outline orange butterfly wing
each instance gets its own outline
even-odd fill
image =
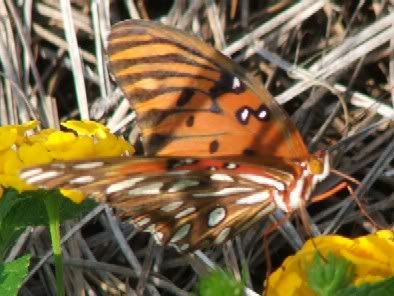
[[[173,156],[191,156],[207,157],[252,155],[298,159],[306,159],[309,154],[299,133],[287,115],[266,90],[252,83],[240,68],[228,58],[198,39],[182,32],[160,24],[138,20],[130,20],[115,24],[109,37],[108,51],[110,68],[122,90],[137,113],[137,121],[142,131],[144,146],[147,155]]]

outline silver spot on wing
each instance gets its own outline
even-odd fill
[[[20,178],[25,180],[31,177],[41,173],[44,170],[41,168],[33,168],[35,169],[26,170],[19,175]]]
[[[146,184],[148,185],[137,187],[139,188],[132,189],[128,191],[128,195],[132,196],[141,195],[152,195],[161,193],[161,187],[163,186],[163,182],[153,182],[155,183]]]
[[[228,175],[227,174],[223,174],[215,173],[217,174],[212,174],[210,177],[211,180],[216,181],[230,182],[234,182],[234,179]]]
[[[81,176],[70,180],[69,183],[72,184],[78,185],[81,184],[87,184],[92,182],[96,179],[94,177],[90,175],[85,175],[87,176]]]
[[[106,194],[112,194],[112,193],[124,190],[134,186],[137,183],[145,179],[142,177],[137,177],[135,178],[128,179],[115,183],[114,183],[107,187],[106,192]]]
[[[224,188],[218,191],[211,192],[197,193],[192,194],[192,196],[197,198],[212,197],[226,196],[228,195],[246,192],[249,192],[253,190],[252,188],[244,187],[227,187],[229,188]]]
[[[222,230],[214,240],[214,244],[216,244],[218,245],[223,243],[229,236],[231,229],[230,227],[227,227],[223,229]]]
[[[186,188],[198,186],[200,183],[199,181],[195,180],[186,179],[184,180],[179,180],[172,185],[168,190],[169,193],[172,193],[181,191],[186,189]]]
[[[281,191],[285,190],[285,186],[283,183],[272,178],[262,176],[258,175],[248,174],[240,174],[239,176],[250,181],[263,185],[265,185],[270,186],[275,188],[279,191]]]
[[[262,191],[264,192],[259,192],[245,197],[241,198],[236,201],[236,204],[245,205],[250,205],[267,201],[270,197],[270,192],[268,191]]]
[[[196,208],[194,207],[191,207],[187,208],[183,210],[175,215],[175,219],[179,219],[184,217],[196,211]]]
[[[96,168],[101,167],[104,165],[104,162],[100,161],[94,161],[92,162],[88,162],[75,164],[71,167],[74,169],[79,169],[83,170],[92,169]]]
[[[24,180],[27,182],[25,183],[32,184],[39,182],[42,182],[46,180],[51,179],[63,174],[63,172],[57,171],[47,171],[36,174]]]
[[[221,207],[217,207],[219,208],[216,208],[209,213],[208,220],[208,225],[209,227],[213,227],[217,225],[222,221],[224,220],[226,216],[226,212],[225,208]]]
[[[182,226],[181,226],[175,233],[172,237],[169,243],[175,243],[181,240],[187,236],[190,230],[191,226],[190,224],[186,224]]]
[[[171,212],[177,209],[182,206],[184,202],[182,201],[175,201],[170,203],[165,206],[163,206],[160,210],[164,212]]]

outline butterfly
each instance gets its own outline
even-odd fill
[[[214,245],[219,245],[277,209],[290,212],[306,204],[316,184],[326,178],[330,172],[329,156],[327,152],[309,153],[300,134],[288,116],[265,89],[252,82],[242,69],[224,55],[200,40],[183,32],[154,22],[138,20],[127,20],[114,25],[110,33],[108,43],[108,62],[110,70],[137,115],[137,123],[141,131],[145,155],[137,157],[119,157],[67,162],[57,162],[26,169],[20,175],[28,183],[47,188],[64,188],[77,189],[101,202],[108,203],[121,218],[127,219],[139,229],[151,232],[158,244],[175,246],[181,253]]]

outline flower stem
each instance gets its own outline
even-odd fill
[[[64,275],[63,271],[64,269],[62,253],[60,241],[60,229],[59,212],[59,208],[58,197],[49,194],[45,199],[45,203],[47,210],[49,221],[49,226],[51,238],[52,247],[54,255],[56,277],[57,295],[60,296],[65,296],[64,283]]]

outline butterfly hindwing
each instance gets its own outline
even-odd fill
[[[28,183],[41,187],[59,187],[67,189],[76,189],[88,196],[95,197],[97,201],[109,203],[119,216],[128,219],[139,228],[153,233],[158,243],[162,245],[174,245],[181,251],[188,251],[210,245],[219,245],[240,231],[275,209],[274,197],[280,190],[271,183],[257,182],[250,177],[256,169],[255,165],[230,163],[226,160],[206,160],[186,158],[128,158],[121,157],[80,162],[54,163],[28,169],[21,175]],[[282,177],[274,170],[267,168],[267,177],[280,181]],[[292,182],[291,174],[286,182]]]

